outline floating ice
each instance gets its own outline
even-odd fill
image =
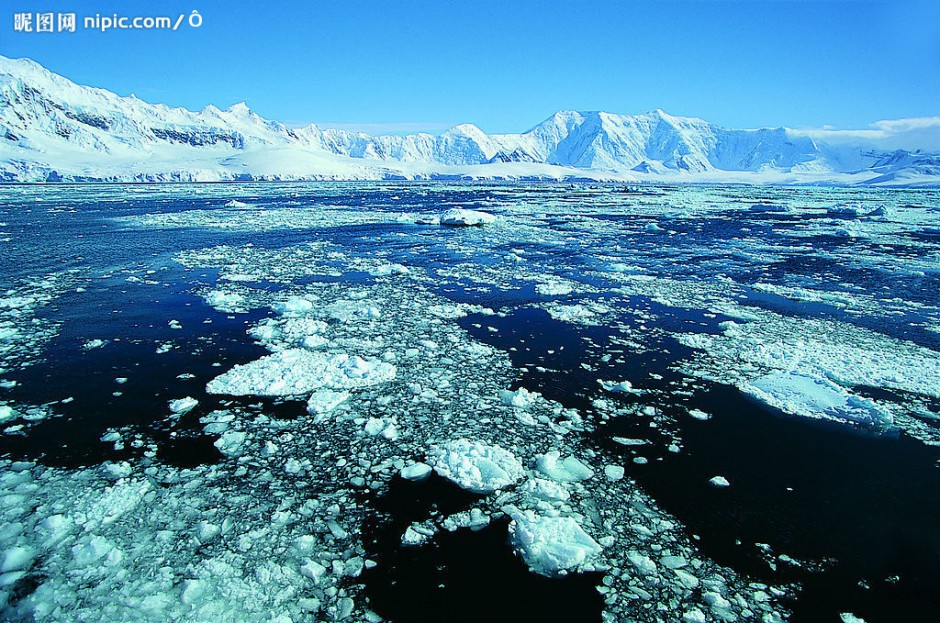
[[[560,452],[552,451],[537,457],[535,465],[537,470],[553,480],[561,482],[577,482],[589,479],[594,475],[592,470],[572,455],[560,460]]]
[[[520,408],[524,408],[528,407],[538,400],[541,395],[537,392],[531,392],[523,387],[514,391],[506,390],[501,390],[498,392],[501,401],[508,406]]]
[[[866,214],[866,211],[857,203],[852,204],[846,204],[838,206],[834,206],[827,209],[827,215],[834,218],[849,219],[856,219]]]
[[[274,311],[282,315],[289,316],[294,316],[303,315],[309,312],[313,309],[313,302],[305,298],[295,296],[283,301],[276,303],[273,307]]]
[[[478,211],[463,209],[453,209],[447,211],[440,216],[440,224],[450,226],[477,226],[492,223],[496,221],[497,217],[491,214]]]
[[[396,275],[404,275],[409,273],[409,269],[405,266],[401,264],[384,264],[368,272],[372,275],[378,277]]]
[[[615,481],[621,480],[624,477],[625,471],[623,467],[618,465],[607,465],[604,469],[605,476],[609,479]]]
[[[571,293],[575,289],[569,282],[558,280],[553,280],[535,284],[535,290],[537,294],[545,296],[563,296]]]
[[[577,570],[587,564],[591,559],[602,551],[601,546],[585,532],[575,519],[568,517],[547,517],[530,510],[509,509],[509,513],[512,519],[509,526],[510,539],[514,548],[531,570],[541,575],[554,576]]]
[[[188,396],[180,399],[169,400],[169,410],[175,414],[183,414],[195,408],[200,402],[194,398]]]
[[[730,482],[724,477],[719,475],[711,478],[708,482],[711,486],[718,488],[725,488],[730,486]]]
[[[217,310],[228,313],[245,312],[242,306],[244,299],[242,295],[235,292],[228,292],[220,290],[212,290],[203,294],[203,298],[208,305]]]
[[[308,413],[314,416],[314,422],[319,422],[326,419],[324,416],[332,411],[350,397],[349,392],[340,391],[336,391],[329,389],[321,389],[313,392],[307,402],[307,409]]]
[[[890,426],[894,420],[890,413],[870,400],[853,395],[840,386],[824,378],[789,372],[774,372],[751,381],[742,387],[743,392],[757,400],[791,414],[812,418],[820,418],[876,426]]]
[[[362,387],[389,381],[395,377],[396,369],[394,365],[384,362],[371,362],[356,356],[341,354],[332,355],[300,349],[288,349],[233,368],[224,374],[209,382],[207,389],[208,393],[242,396],[248,395],[267,396],[293,396],[309,394],[322,388],[341,389]]]
[[[427,479],[430,475],[432,471],[432,467],[422,462],[417,462],[415,463],[401,468],[400,473],[401,477],[407,480],[414,481],[421,481]]]
[[[458,439],[447,443],[430,446],[428,453],[428,462],[439,475],[450,480],[462,488],[477,493],[490,493],[515,483],[522,478],[524,471],[522,465],[514,455],[503,448],[465,439]]]

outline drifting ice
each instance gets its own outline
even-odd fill
[[[392,380],[396,373],[395,365],[383,362],[369,362],[359,357],[342,354],[331,355],[300,349],[291,349],[263,357],[255,361],[236,367],[208,383],[207,392],[215,394],[273,396],[285,396],[309,394],[322,388],[343,389],[367,386]]]
[[[524,471],[522,465],[513,454],[497,446],[492,446],[465,439],[460,439],[440,445],[432,445],[428,452],[428,462],[438,474],[466,490],[482,494],[491,493],[516,482],[522,478]]]
[[[775,372],[753,380],[742,388],[746,394],[759,401],[788,413],[805,417],[829,419],[873,426],[889,426],[894,422],[891,414],[871,400],[852,395],[842,387],[824,378],[789,372]]]

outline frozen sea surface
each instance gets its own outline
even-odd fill
[[[0,609],[4,620],[41,621],[615,621],[928,621],[940,617],[940,474],[940,192],[820,188],[659,187],[640,194],[582,185],[310,184],[0,187]]]

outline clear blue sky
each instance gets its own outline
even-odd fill
[[[560,109],[599,110],[631,114],[661,108],[673,114],[696,116],[730,127],[774,126],[859,128],[881,119],[940,115],[940,0],[837,1],[797,0],[552,0],[540,2],[515,0],[409,1],[313,0],[274,3],[257,0],[4,0],[0,15],[0,55],[28,57],[73,80],[157,102],[198,110],[211,103],[223,108],[243,100],[260,115],[294,125],[310,122],[359,124],[368,129],[438,128],[471,121],[489,132],[523,131]],[[204,19],[200,29],[181,27],[179,31],[85,31],[79,22],[77,33],[15,33],[14,12],[77,12],[79,19],[99,13],[135,16],[188,14],[195,8]]]

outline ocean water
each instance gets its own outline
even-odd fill
[[[0,382],[4,576],[0,576],[4,617],[13,620],[323,620],[457,621],[746,620],[838,621],[847,612],[866,621],[930,620],[940,616],[936,585],[940,577],[940,192],[912,189],[660,187],[649,193],[556,184],[299,184],[0,186]],[[347,399],[325,418],[306,411],[307,391],[207,393],[206,383],[238,366],[295,348],[394,364],[395,380],[343,386]],[[468,492],[438,473],[419,483],[401,478],[400,466],[427,459],[429,446],[459,438],[476,439],[512,451],[530,478],[552,479],[537,468],[537,457],[552,450],[579,457],[595,474],[582,482],[560,482],[570,499],[538,498],[520,482],[490,494]],[[778,370],[834,381],[846,395],[889,412],[891,425],[860,425],[829,411],[812,418],[747,396],[748,382]],[[604,551],[549,577],[531,572],[512,531],[510,507],[576,520]],[[487,211],[499,219],[482,227],[450,228],[426,221],[453,208]],[[830,218],[827,208],[856,202],[874,213],[858,219]],[[539,395],[516,406],[498,392],[522,389]],[[409,525],[427,531],[419,544],[402,544]],[[487,519],[480,525],[453,518],[473,508]],[[168,402],[187,396],[199,403],[175,414]],[[624,478],[608,478],[604,466],[622,466]],[[724,476],[731,486],[711,486],[713,476]],[[787,211],[751,209],[769,202]]]

